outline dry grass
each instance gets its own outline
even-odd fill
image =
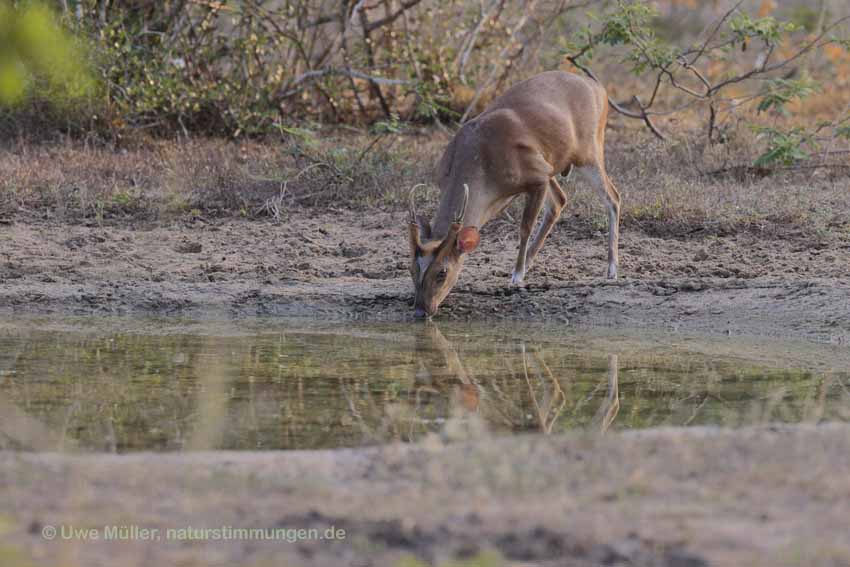
[[[435,130],[382,135],[336,131],[297,132],[285,141],[237,143],[205,139],[177,142],[153,142],[127,149],[94,148],[71,142],[46,146],[23,144],[0,152],[0,213],[4,217],[59,219],[67,221],[117,222],[165,220],[186,216],[284,217],[294,205],[323,209],[397,209],[403,207],[408,186],[427,179],[449,137]],[[632,123],[613,122],[608,141],[608,169],[624,196],[624,223],[652,233],[683,236],[692,232],[728,233],[740,230],[803,231],[817,234],[833,232],[849,233],[850,204],[846,198],[847,170],[830,168],[765,172],[746,168],[759,151],[754,134],[742,127],[724,144],[706,145],[698,135],[667,143],[654,139]],[[605,216],[596,196],[582,187],[577,177],[564,182],[571,195],[572,222],[593,230],[605,227]]]
[[[116,150],[71,142],[49,145],[23,144],[0,151],[0,214],[6,217],[52,218],[72,221],[95,220],[108,221],[165,219],[182,215],[241,216],[246,217],[281,216],[292,203],[327,208],[338,206],[361,208],[392,204],[399,190],[428,175],[428,161],[418,159],[422,144],[433,147],[425,152],[434,156],[437,150],[431,139],[405,135],[404,139],[354,134],[322,138],[312,134],[285,142],[237,143],[214,139],[202,139],[180,142],[152,142],[133,148]]]
[[[759,152],[760,145],[751,131],[741,127],[723,144],[708,145],[701,137],[694,136],[678,142],[663,143],[647,134],[615,133],[609,137],[608,163],[610,172],[624,195],[624,221],[652,231],[683,233],[695,231],[722,233],[745,229],[763,230],[774,228],[822,231],[838,225],[846,226],[850,205],[846,198],[847,170],[842,168],[823,168],[764,171],[748,167]],[[589,201],[586,191],[575,204],[588,210],[596,203]],[[603,218],[602,211],[596,206],[598,218]]]

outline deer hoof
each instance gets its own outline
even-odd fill
[[[520,285],[524,282],[525,271],[520,272],[514,271],[511,278],[511,285]]]
[[[617,269],[616,265],[611,264],[608,268],[607,275],[607,279],[614,280],[618,279]]]

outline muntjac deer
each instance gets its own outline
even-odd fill
[[[566,72],[555,71],[542,73],[513,86],[489,105],[479,116],[463,125],[445,150],[437,169],[437,181],[441,191],[441,200],[432,222],[416,215],[414,199],[418,185],[411,190],[409,240],[412,259],[410,270],[415,287],[415,313],[417,317],[433,316],[456,282],[466,255],[476,248],[480,240],[479,229],[508,206],[517,196],[524,193],[527,197],[520,228],[519,251],[512,277],[512,284],[520,284],[566,204],[566,196],[555,178],[558,173],[568,174],[574,167],[598,192],[607,206],[609,221],[607,277],[617,278],[620,195],[606,173],[604,162],[604,139],[608,109],[606,90],[595,81]],[[533,227],[542,208],[542,220],[532,235]]]

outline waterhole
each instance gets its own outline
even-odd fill
[[[250,321],[237,323],[82,319],[63,323],[6,321],[0,324],[0,449],[126,452],[137,451],[313,449],[414,441],[430,435],[449,440],[485,435],[554,434],[577,430],[596,433],[664,426],[721,426],[850,420],[850,373],[845,365],[848,349],[823,345],[762,342],[737,338],[711,339],[639,332],[581,332],[563,328],[516,325],[395,323],[368,324]]]

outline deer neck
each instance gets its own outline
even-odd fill
[[[432,229],[432,239],[444,239],[448,233],[450,226],[458,220],[456,216],[462,205],[463,197],[463,188],[464,182],[458,182],[452,184],[448,190],[442,192],[440,202],[431,223]],[[473,179],[466,182],[470,189],[469,199],[464,216],[460,221],[461,226],[470,226],[481,227],[486,220],[483,215],[487,207],[487,203],[481,203],[481,193],[478,189],[479,183]]]

